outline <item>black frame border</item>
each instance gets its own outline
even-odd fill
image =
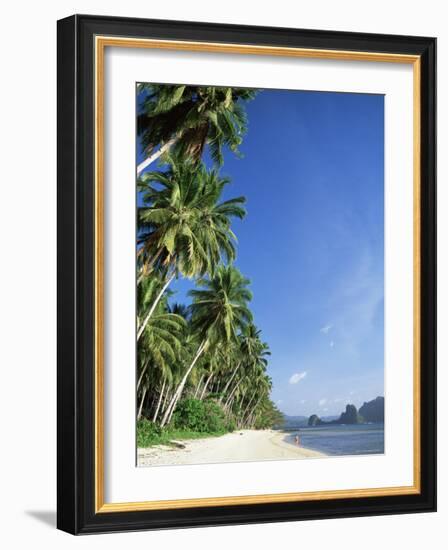
[[[436,38],[232,25],[80,15],[75,15],[58,21],[57,67],[58,71],[58,144],[57,161],[58,194],[57,297],[58,302],[57,445],[57,528],[73,534],[273,522],[298,520],[426,512],[436,511]],[[306,48],[416,55],[421,59],[421,398],[421,493],[413,495],[351,498],[317,501],[237,505],[165,510],[95,513],[95,485],[94,296],[94,228],[95,125],[94,120],[94,43],[95,35]]]

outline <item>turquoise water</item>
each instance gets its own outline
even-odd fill
[[[295,435],[299,435],[301,446],[335,456],[346,455],[379,454],[384,454],[384,424],[362,424],[360,425],[340,425],[309,427],[301,428],[286,435],[284,440],[295,445]]]

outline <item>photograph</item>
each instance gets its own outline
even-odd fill
[[[135,98],[136,122],[136,365],[128,365],[136,370],[136,458],[139,467],[277,460],[317,459],[385,453],[384,267],[384,94],[246,88],[137,82]]]

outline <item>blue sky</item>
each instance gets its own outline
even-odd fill
[[[236,266],[250,279],[254,297],[251,306],[256,323],[272,352],[268,370],[273,380],[272,398],[284,413],[292,415],[338,415],[348,402],[359,406],[365,401],[384,394],[383,325],[384,289],[384,175],[384,97],[379,95],[271,90],[263,90],[247,106],[249,128],[241,148],[244,158],[239,159],[227,151],[221,172],[233,180],[225,192],[225,198],[242,195],[247,198],[247,217],[242,221],[235,221],[232,227],[238,238]],[[175,301],[188,302],[186,294],[192,283],[178,280],[171,288],[176,291]]]

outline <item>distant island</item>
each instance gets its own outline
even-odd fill
[[[384,422],[384,397],[379,396],[372,400],[363,404],[358,411],[355,405],[347,403],[345,411],[341,413],[340,417],[332,420],[323,419],[315,414],[311,415],[308,419],[307,425],[311,427],[323,425],[377,423]]]

